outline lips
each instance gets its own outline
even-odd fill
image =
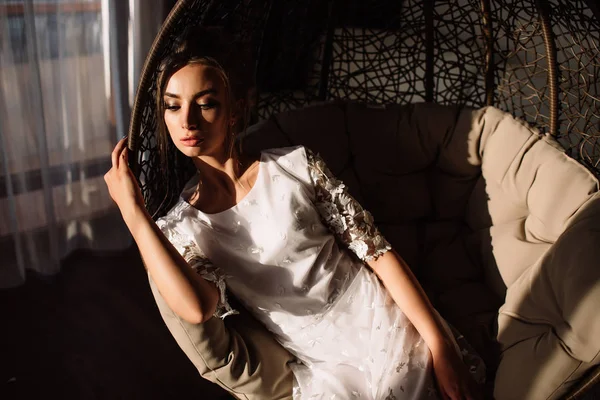
[[[203,138],[195,137],[188,137],[181,139],[181,143],[185,146],[190,147],[194,147],[202,143],[204,139]]]

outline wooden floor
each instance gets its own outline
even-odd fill
[[[51,280],[29,276],[26,285],[0,293],[0,399],[85,399],[229,399],[224,391],[202,379],[171,337],[156,309],[143,267],[135,249],[126,252],[100,255],[83,251],[74,254],[66,260],[62,272]]]

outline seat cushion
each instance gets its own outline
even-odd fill
[[[473,112],[471,135],[480,135],[478,153],[472,153],[480,158],[482,167],[482,179],[474,189],[465,219],[473,229],[489,228],[491,246],[487,250],[493,252],[493,257],[484,254],[484,260],[493,261],[493,265],[485,265],[486,271],[499,271],[505,287],[509,286],[528,268],[544,254],[564,230],[571,217],[598,189],[598,183],[591,173],[565,154],[553,139],[543,135],[508,114],[493,108],[489,107]],[[499,295],[503,295],[501,288],[495,287]]]
[[[590,366],[600,364],[600,318],[598,312],[600,301],[600,269],[598,263],[600,252],[600,194],[596,194],[571,220],[567,228],[545,256],[520,276],[508,289],[505,304],[500,308],[498,338],[503,348],[504,356],[497,376],[498,398],[560,398],[574,381],[580,377]],[[516,379],[524,381],[520,386],[512,385],[510,392],[506,384]]]
[[[495,354],[491,340],[498,308],[505,302],[498,322],[505,357],[500,370],[513,372],[528,356],[532,365],[537,365],[533,354],[525,350],[513,350],[544,339],[548,349],[563,351],[552,363],[572,375],[559,373],[548,378],[554,385],[548,393],[558,393],[580,369],[585,370],[579,363],[594,363],[596,340],[580,330],[597,333],[589,317],[588,303],[578,309],[585,310],[566,314],[585,281],[598,282],[597,277],[581,271],[579,284],[564,274],[565,265],[585,264],[584,270],[591,268],[589,256],[597,253],[590,248],[581,253],[576,261],[549,262],[567,242],[562,236],[568,226],[573,226],[583,208],[598,193],[598,181],[582,166],[564,154],[557,143],[509,114],[492,107],[473,109],[431,104],[395,105],[380,107],[351,103],[337,103],[286,112],[258,126],[243,139],[253,148],[266,148],[281,145],[302,144],[321,154],[334,172],[347,182],[351,192],[374,215],[376,223],[393,246],[406,260],[440,313],[461,330],[481,353]],[[543,270],[557,271],[563,268],[563,275],[551,275],[539,282],[531,277]],[[593,227],[589,225],[580,225],[581,235]],[[512,398],[507,388],[501,398]],[[542,393],[534,389],[532,398]],[[520,388],[515,393],[528,394]]]
[[[249,400],[275,399],[280,400],[292,400],[293,373],[287,364],[295,359],[274,340],[273,336],[258,322],[251,317],[239,304],[234,305],[240,314],[228,317],[224,320],[214,317],[202,324],[193,324],[184,320],[172,311],[161,295],[150,274],[148,274],[150,286],[160,313],[170,332],[182,350],[198,370],[202,377],[220,386],[240,399]]]
[[[459,326],[483,312],[490,330],[491,318],[502,302],[486,286],[481,266],[478,233],[469,228],[464,217],[473,189],[481,175],[480,158],[468,159],[469,150],[456,138],[469,137],[473,110],[429,104],[377,107],[353,103],[334,103],[285,112],[251,128],[243,138],[243,146],[254,150],[276,146],[283,142],[287,144],[302,144],[321,154],[334,173],[343,180],[360,203],[373,214],[377,225],[392,245],[406,261],[425,287],[436,307],[452,323]],[[273,132],[279,128],[279,136]]]

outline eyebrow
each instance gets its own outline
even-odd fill
[[[209,94],[216,95],[217,91],[213,88],[208,88],[210,89],[203,90],[195,94],[193,97],[195,99],[205,96]],[[164,95],[165,97],[169,97],[177,99],[181,99],[179,95],[167,92],[165,92]]]

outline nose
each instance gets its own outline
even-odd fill
[[[192,104],[184,108],[182,115],[182,128],[186,130],[199,130],[199,119],[198,112]]]

